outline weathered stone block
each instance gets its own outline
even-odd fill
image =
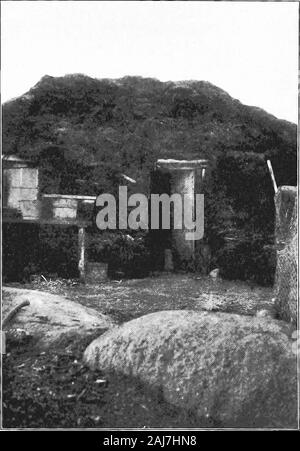
[[[296,357],[292,351],[292,343],[287,335],[291,326],[283,322],[264,318],[248,317],[232,314],[183,311],[164,311],[143,316],[107,332],[89,345],[84,354],[84,361],[92,369],[111,370],[139,378],[146,383],[161,389],[166,400],[175,405],[195,411],[199,418],[199,427],[209,420],[225,427],[297,427],[297,378]]]
[[[281,186],[275,196],[276,216],[276,228],[275,233],[276,237],[277,257],[277,261],[275,281],[275,307],[279,318],[295,323],[297,322],[297,315],[298,295],[297,291],[298,275],[298,247],[297,224],[297,187]]]

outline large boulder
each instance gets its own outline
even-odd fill
[[[289,186],[281,186],[275,195],[276,217],[276,227],[275,231],[277,251],[277,262],[275,282],[275,306],[278,317],[292,323],[297,323],[297,309],[298,297],[297,293],[298,277],[298,247],[297,224],[297,187]]]
[[[233,314],[185,311],[163,311],[144,316],[126,323],[107,332],[90,344],[84,354],[84,361],[92,369],[100,369],[106,371],[114,371],[139,378],[144,382],[162,390],[165,399],[176,406],[187,408],[199,416],[199,427],[209,421],[213,424],[225,427],[297,427],[297,397],[296,358],[292,351],[291,342],[289,338],[290,326],[283,322],[268,319],[242,316]]]
[[[10,312],[24,301],[29,301],[29,305],[23,308],[12,318],[7,327],[24,329],[28,334],[32,335],[41,346],[45,347],[52,344],[66,334],[71,335],[85,335],[99,330],[107,329],[113,326],[112,320],[108,317],[92,309],[70,300],[64,297],[40,291],[7,287],[3,287],[3,318],[5,319]]]

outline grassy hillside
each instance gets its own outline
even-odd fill
[[[95,79],[78,74],[61,77],[46,76],[25,95],[3,105],[3,152],[31,158],[39,163],[44,170],[44,192],[58,192],[77,194],[95,194],[114,190],[120,182],[120,174],[124,173],[137,180],[136,190],[149,193],[149,174],[156,158],[209,158],[210,168],[205,189],[206,197],[206,234],[214,251],[215,263],[229,269],[236,265],[245,270],[231,277],[249,278],[257,266],[257,258],[252,256],[253,248],[261,260],[262,267],[266,267],[265,256],[261,248],[271,242],[274,225],[273,192],[265,161],[271,158],[278,185],[296,185],[296,125],[280,120],[258,108],[245,106],[222,90],[205,81],[161,82],[157,80],[138,77],[125,77],[117,80]],[[242,254],[238,264],[235,257]],[[231,248],[243,244],[242,249]]]
[[[149,169],[156,158],[188,158],[205,157],[213,161],[219,156],[233,151],[261,153],[271,158],[279,184],[295,184],[296,140],[296,126],[276,118],[257,108],[244,106],[225,92],[207,82],[196,81],[163,83],[157,80],[137,77],[126,77],[116,80],[98,80],[82,75],[70,75],[58,78],[46,76],[25,95],[3,105],[3,153],[14,153],[35,159],[44,158],[49,153],[64,161],[66,165],[76,167],[76,178],[84,177],[80,170],[82,166],[100,165],[90,171],[83,189],[90,192],[99,190],[91,184],[104,178],[109,183],[111,172],[125,171],[145,187]],[[81,189],[75,185],[65,188],[75,190]]]

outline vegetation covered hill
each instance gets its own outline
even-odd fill
[[[229,245],[230,251],[236,265],[245,267],[245,262],[237,265],[236,257],[237,251],[232,252],[232,242],[249,246],[257,245],[261,256],[262,244],[268,244],[273,231],[274,223],[273,193],[265,159],[271,159],[278,185],[296,185],[296,125],[280,120],[258,108],[245,106],[222,90],[205,81],[161,82],[155,79],[136,77],[126,77],[114,80],[106,79],[99,80],[78,74],[61,77],[45,76],[25,95],[3,105],[3,152],[33,159],[39,163],[47,176],[43,188],[44,192],[58,192],[76,194],[97,194],[104,191],[114,192],[121,179],[120,174],[124,173],[137,180],[136,191],[149,193],[149,176],[156,158],[209,158],[210,166],[206,187],[206,225],[207,237],[216,255],[216,263],[221,265],[225,247]],[[249,277],[245,272],[233,277]],[[241,255],[250,255],[250,250],[244,250]]]
[[[124,172],[141,182],[142,186],[147,186],[149,169],[156,158],[192,158],[203,157],[215,160],[218,156],[234,151],[259,153],[271,158],[279,184],[295,184],[296,140],[296,125],[278,120],[260,109],[246,106],[233,99],[225,92],[207,82],[195,81],[163,83],[157,80],[138,77],[126,77],[116,80],[98,80],[82,75],[70,75],[63,77],[45,77],[25,95],[5,104],[3,108],[3,153],[12,153],[37,159],[55,151],[56,158],[62,158],[67,165],[92,166],[97,163],[101,164],[90,172],[83,189],[91,193],[97,189],[91,184],[105,178],[109,184],[111,172]],[[72,191],[81,188],[70,185]]]

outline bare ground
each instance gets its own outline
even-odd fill
[[[221,427],[222,425],[199,423],[192,413],[174,408],[164,401],[159,393],[150,390],[134,379],[114,374],[92,373],[81,364],[81,357],[85,348],[95,337],[97,331],[82,337],[66,337],[45,352],[33,343],[8,348],[3,358],[3,426],[7,428],[15,427],[32,428],[38,427],[97,428],[129,427],[146,428]],[[252,315],[262,309],[272,310],[272,288],[252,286],[242,282],[216,281],[184,274],[166,275],[138,280],[112,281],[96,286],[81,285],[74,281],[41,279],[33,283],[25,285],[16,284],[12,286],[24,289],[38,290],[66,297],[71,300],[109,316],[119,323],[159,310],[188,309],[198,310],[205,309]]]
[[[198,277],[193,275],[179,274],[161,274],[163,275],[148,278],[106,282],[98,285],[83,285],[74,281],[58,280],[50,280],[46,281],[42,279],[31,284],[14,284],[15,287],[43,290],[43,291],[66,296],[70,300],[78,302],[101,313],[112,315],[120,323],[155,311],[179,309],[206,310],[217,310],[226,312],[253,315],[258,311],[264,309],[272,311],[273,305],[273,289],[269,287],[263,287],[239,281],[213,280],[208,277]]]

